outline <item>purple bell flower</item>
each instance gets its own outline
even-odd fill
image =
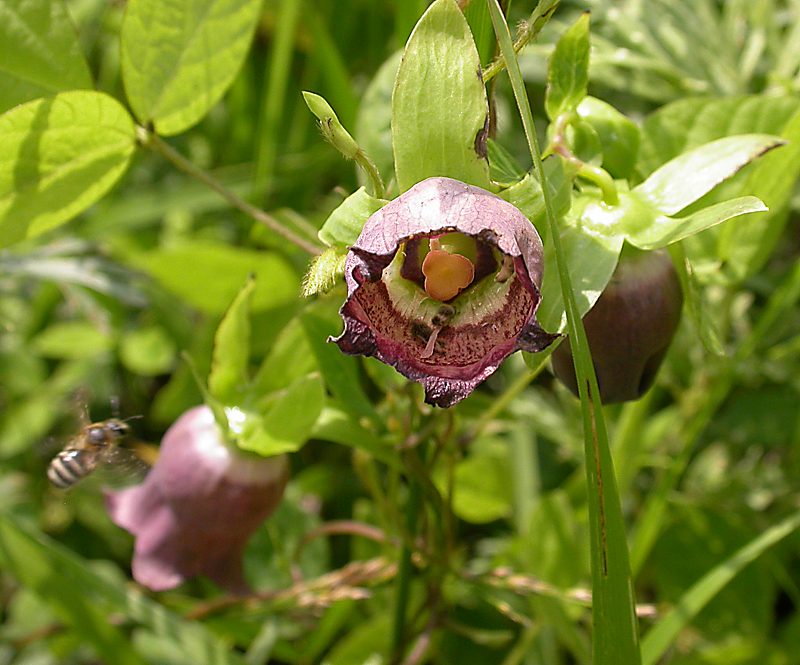
[[[165,434],[157,461],[143,484],[107,494],[107,507],[112,520],[136,536],[132,566],[133,577],[141,584],[156,591],[174,588],[190,577],[204,575],[231,592],[244,594],[248,589],[243,573],[242,555],[250,536],[279,505],[289,474],[289,467],[286,455],[264,458],[241,452],[225,442],[209,407],[198,406],[181,415]]]
[[[435,177],[422,181],[372,215],[346,257],[345,273],[349,296],[340,311],[346,328],[334,341],[344,353],[373,356],[424,386],[427,403],[447,408],[467,397],[476,386],[492,374],[506,357],[519,349],[538,353],[557,337],[542,330],[534,318],[540,299],[543,260],[542,243],[533,225],[516,207],[487,191],[449,178]]]

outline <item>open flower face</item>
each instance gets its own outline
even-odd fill
[[[539,302],[544,250],[535,228],[517,208],[489,192],[449,178],[435,177],[419,183],[370,217],[346,258],[345,273],[349,296],[340,311],[346,328],[335,341],[344,353],[377,357],[410,379],[424,384],[427,402],[446,408],[465,398],[498,367],[505,357],[519,349],[538,353],[557,337],[542,330],[534,319]]]
[[[244,592],[248,589],[243,576],[242,558],[245,547],[251,535],[280,503],[288,477],[288,463],[285,455],[263,458],[239,452],[222,441],[220,431],[209,408],[201,405],[184,413],[164,435],[158,460],[143,484],[107,494],[107,507],[113,521],[133,534],[136,538],[132,568],[134,579],[153,590],[163,590],[175,587],[190,577],[203,574],[231,592]]]

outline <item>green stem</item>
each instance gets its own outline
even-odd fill
[[[264,211],[242,199],[208,173],[195,165],[155,134],[142,127],[136,127],[137,139],[141,145],[159,154],[183,172],[201,182],[220,195],[234,207],[258,222],[266,226],[285,239],[308,253],[315,256],[321,254],[321,249],[317,246],[286,228],[276,219]]]
[[[385,186],[383,180],[376,165],[373,161],[360,147],[353,159],[369,179],[372,191],[370,192],[374,197],[382,199],[386,197]]]

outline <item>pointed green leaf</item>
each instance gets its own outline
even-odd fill
[[[374,197],[367,193],[365,187],[360,187],[357,191],[346,198],[329,216],[321,228],[318,235],[321,241],[329,246],[348,247],[355,243],[365,223],[370,216],[385,205],[388,201]]]
[[[249,380],[248,372],[250,349],[250,306],[256,281],[251,277],[239,292],[220,323],[215,335],[211,369],[208,380],[208,388],[211,395],[220,402],[227,405],[238,405],[244,396]]]
[[[0,113],[26,101],[73,89],[88,89],[93,87],[91,76],[63,0],[13,0],[9,2],[0,2],[0,96]]]
[[[288,388],[277,395],[262,415],[249,413],[245,414],[240,431],[235,432],[237,445],[242,449],[253,452],[265,457],[298,451],[310,437],[313,428],[324,406],[325,394],[322,378],[319,374],[313,374],[294,381]]]
[[[758,271],[773,250],[781,235],[787,219],[787,205],[800,171],[800,98],[787,96],[754,95],[745,97],[685,99],[665,106],[647,118],[643,127],[643,137],[638,170],[646,173],[685,150],[727,135],[751,133],[774,134],[787,141],[787,145],[766,155],[748,168],[717,187],[700,201],[698,205],[706,205],[744,195],[755,195],[767,205],[769,212],[756,213],[734,224],[718,226],[686,242],[686,251],[699,276],[706,280],[739,280]]]
[[[240,69],[251,41],[260,14],[261,0],[129,0],[121,32],[121,64],[126,94],[137,118],[144,124],[153,123],[156,131],[164,136],[178,134],[198,122],[223,95]]]
[[[776,136],[754,134],[723,138],[703,145],[680,155],[658,169],[633,190],[665,214],[670,215],[678,212],[700,198],[717,185],[734,174],[745,165],[772,149],[781,145],[785,142]]]
[[[729,219],[744,214],[768,210],[763,202],[756,197],[746,196],[710,206],[685,217],[677,218],[660,215],[649,225],[627,235],[627,240],[639,248],[648,250],[660,248],[688,237]]]
[[[563,113],[573,112],[587,93],[590,42],[589,35],[590,14],[584,13],[563,35],[558,41],[549,61],[545,107],[548,117],[552,121]]]
[[[14,108],[0,117],[0,248],[37,235],[61,225],[87,208],[109,190],[126,169],[135,148],[134,124],[126,110],[117,102],[105,94],[88,91],[74,91],[59,94],[51,98],[35,100]]]
[[[397,75],[392,101],[392,135],[397,182],[401,193],[420,181],[433,176],[446,176],[487,189],[491,187],[485,146],[488,109],[486,93],[480,72],[480,61],[469,27],[455,0],[435,0],[418,22],[408,42]]]

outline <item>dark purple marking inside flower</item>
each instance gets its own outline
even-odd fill
[[[107,509],[113,521],[136,536],[132,569],[135,580],[153,590],[171,589],[190,577],[204,575],[231,592],[242,593],[248,590],[243,573],[242,558],[245,547],[251,535],[279,504],[288,478],[288,463],[285,456],[262,458],[234,450],[224,442],[210,409],[202,405],[184,413],[165,434],[158,460],[142,485],[106,494]]]
[[[541,330],[534,317],[539,303],[543,261],[542,243],[534,227],[517,208],[489,192],[452,179],[436,177],[424,180],[371,216],[348,255],[345,270],[349,296],[341,309],[345,330],[335,341],[344,353],[371,356],[393,366],[405,376],[424,385],[427,402],[446,408],[465,398],[498,367],[505,357],[519,349],[538,353],[557,337]],[[445,305],[430,298],[422,288],[421,252],[428,249],[428,239],[455,233],[475,239],[475,276],[471,284]],[[389,269],[399,251],[403,252],[397,270]]]

